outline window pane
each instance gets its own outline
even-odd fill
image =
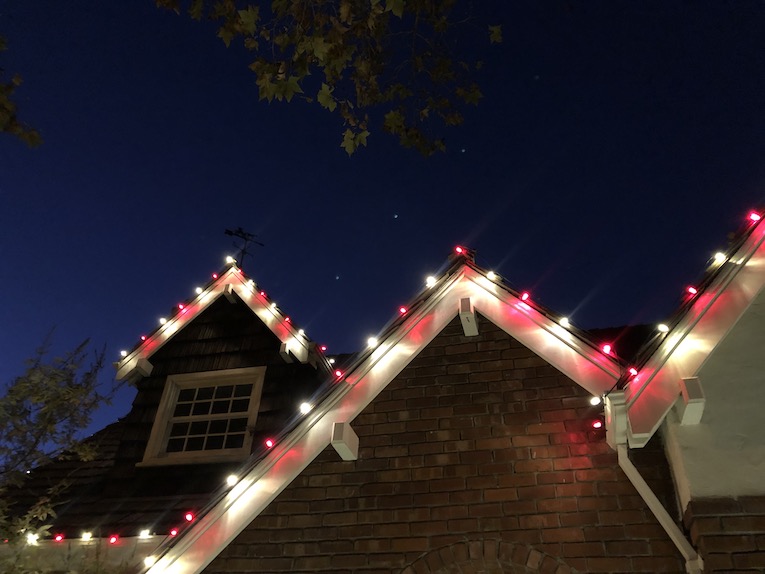
[[[247,424],[247,418],[238,418],[236,419],[231,419],[229,422],[229,429],[228,429],[230,433],[241,432],[245,431]]]
[[[185,439],[183,438],[176,438],[168,440],[167,452],[179,452],[183,450],[184,443]]]
[[[225,434],[228,421],[224,419],[220,420],[215,420],[210,422],[209,431],[210,434]]]
[[[245,399],[236,399],[232,401],[231,412],[246,412],[249,407],[249,398]]]
[[[171,437],[186,436],[188,433],[189,423],[174,423],[172,426],[170,435]]]
[[[183,404],[177,404],[173,416],[177,417],[190,415],[192,406],[191,403],[187,403]]]
[[[205,402],[198,402],[194,404],[192,412],[192,416],[205,415],[209,414],[211,406],[210,400]]]
[[[208,421],[200,421],[198,422],[192,422],[189,434],[192,435],[203,435],[207,433]]]
[[[204,437],[192,437],[187,440],[186,451],[198,451],[203,449],[204,441]]]
[[[235,392],[234,396],[238,397],[251,396],[253,384],[246,384],[244,385],[236,385]]]
[[[218,435],[214,436],[209,436],[205,446],[205,450],[215,450],[223,448],[224,439],[224,435]]]
[[[181,402],[189,402],[194,400],[195,389],[191,389],[182,389],[179,394],[178,401]]]
[[[227,400],[219,400],[214,402],[212,408],[212,414],[220,414],[229,412],[230,400],[226,399]]]
[[[215,387],[202,387],[197,390],[196,400],[208,400],[212,398],[214,393]]]
[[[235,435],[231,435],[227,436],[225,444],[225,448],[240,448],[243,446],[244,438],[244,434],[237,434]]]
[[[216,388],[215,394],[215,398],[230,398],[233,393],[233,385],[225,385]]]

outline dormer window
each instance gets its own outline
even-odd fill
[[[167,378],[163,394],[144,457],[142,465],[195,463],[242,460],[249,456],[252,437],[250,431],[256,421],[265,371],[265,367],[254,367],[178,375],[172,375]]]

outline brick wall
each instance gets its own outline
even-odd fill
[[[697,547],[705,562],[705,572],[765,572],[765,496],[754,497],[701,499],[691,501],[685,513],[684,520],[687,527],[690,531],[693,544]]]
[[[590,406],[588,393],[483,318],[479,337],[465,338],[456,319],[402,372],[352,424],[360,438],[359,461],[343,462],[329,447],[207,568],[206,573],[283,572],[385,573],[464,572],[684,572],[680,555],[617,465],[616,456],[605,443],[604,431],[589,426],[602,408]],[[665,501],[673,505],[671,479],[659,444],[649,445],[636,463]]]

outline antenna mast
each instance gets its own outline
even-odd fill
[[[225,235],[242,239],[243,243],[240,247],[236,243],[232,244],[239,250],[237,261],[239,267],[243,268],[245,256],[250,255],[249,249],[250,244],[254,244],[258,246],[264,247],[264,243],[256,240],[257,235],[247,232],[242,227],[237,227],[235,230],[225,229]]]

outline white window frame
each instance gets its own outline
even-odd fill
[[[147,466],[177,464],[189,464],[215,462],[243,461],[250,455],[253,435],[250,431],[254,426],[258,413],[266,366],[201,372],[167,376],[160,403],[143,459],[137,466]],[[245,384],[253,384],[247,414],[247,428],[242,447],[234,449],[166,452],[176,404],[181,390],[200,387]]]

